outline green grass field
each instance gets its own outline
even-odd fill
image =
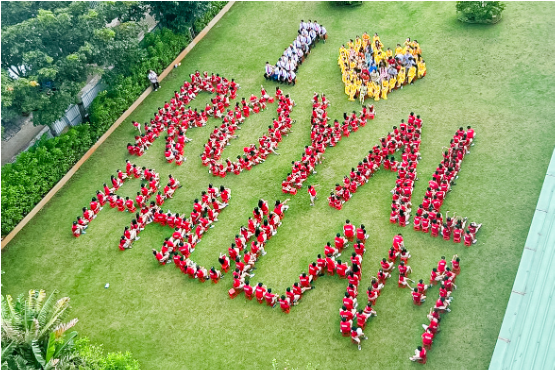
[[[309,363],[320,369],[488,369],[543,179],[554,147],[554,28],[554,2],[508,2],[502,22],[492,26],[462,24],[456,20],[455,3],[371,2],[357,8],[344,8],[317,2],[238,2],[154,92],[82,167],[72,179],[2,252],[2,293],[16,295],[32,288],[57,289],[71,298],[80,334],[105,345],[106,350],[130,350],[146,369],[270,369],[273,357],[302,369]],[[317,19],[330,33],[326,44],[319,44],[300,68],[296,87],[282,87],[298,103],[291,116],[298,121],[279,147],[280,156],[274,156],[250,171],[221,179],[210,176],[198,157],[215,122],[186,134],[195,140],[185,147],[187,162],[181,167],[165,163],[163,155],[164,139],[159,139],[142,158],[131,158],[139,165],[156,168],[163,181],[170,172],[185,185],[164,208],[185,213],[210,182],[232,188],[232,201],[191,257],[204,266],[216,265],[219,252],[224,252],[260,197],[270,201],[282,198],[280,183],[309,141],[312,92],[324,92],[332,103],[328,117],[341,119],[343,112],[360,109],[357,103],[348,101],[336,61],[340,45],[359,34],[378,32],[384,45],[393,47],[408,37],[419,40],[428,69],[428,76],[376,103],[377,118],[326,152],[326,160],[306,182],[319,185],[316,207],[310,207],[306,190],[293,197],[278,234],[267,244],[267,254],[258,264],[255,278],[282,294],[340,229],[345,219],[365,224],[370,235],[364,260],[360,304],[365,298],[365,289],[396,233],[402,232],[411,254],[412,279],[426,278],[441,256],[461,255],[463,265],[450,315],[444,316],[426,367],[408,361],[419,342],[425,315],[436,296],[435,288],[423,307],[413,306],[408,291],[399,289],[391,279],[375,307],[379,315],[368,324],[362,352],[340,335],[338,310],[346,283],[336,278],[321,278],[289,316],[243,298],[229,299],[230,274],[218,286],[189,280],[172,265],[160,268],[150,249],[159,248],[170,230],[150,224],[132,250],[119,252],[118,239],[132,216],[105,208],[85,235],[76,240],[70,233],[71,222],[93,195],[128,158],[125,144],[133,139],[131,120],[146,122],[196,68],[234,78],[242,87],[238,97],[259,93],[261,83],[272,93],[275,89],[262,76],[265,61],[274,63],[294,37],[300,20]],[[411,110],[422,116],[424,125],[414,204],[418,204],[449,140],[460,125],[473,125],[479,137],[463,164],[457,184],[442,208],[483,223],[476,246],[469,248],[389,224],[388,215],[395,175],[381,170],[339,212],[329,207],[325,198],[331,188],[401,119],[405,119]],[[273,109],[248,119],[223,157],[240,155],[243,146],[257,139],[271,122]],[[129,182],[118,194],[134,196],[140,182]],[[202,93],[193,104],[201,109],[210,96]]]

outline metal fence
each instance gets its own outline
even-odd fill
[[[78,97],[79,104],[73,104],[69,106],[64,115],[50,126],[52,134],[56,136],[60,135],[65,128],[69,126],[74,126],[82,123],[87,115],[87,110],[90,105],[99,92],[105,89],[105,84],[103,84],[102,80],[98,80],[91,88],[81,93]]]

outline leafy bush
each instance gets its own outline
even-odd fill
[[[206,12],[203,17],[201,17],[195,21],[193,26],[195,33],[198,33],[204,29],[208,24],[220,11],[228,2],[226,1],[212,1],[209,8]]]
[[[358,6],[362,5],[363,1],[337,1],[333,3],[339,6]]]
[[[96,141],[143,92],[148,86],[147,72],[151,69],[159,73],[171,63],[174,59],[187,45],[191,40],[189,36],[176,34],[168,29],[163,29],[146,34],[141,43],[141,49],[145,51],[144,57],[124,74],[119,71],[113,71],[105,75],[104,79],[109,86],[108,90],[100,93],[93,101],[90,107],[90,116],[92,132]]]
[[[88,338],[81,338],[75,342],[75,347],[78,354],[81,359],[82,364],[79,369],[100,370],[140,370],[140,364],[138,360],[133,359],[131,354],[128,350],[124,353],[120,352],[116,353],[112,352],[105,354],[103,345],[95,345],[91,344]]]
[[[1,187],[2,191],[1,200],[2,223],[1,230],[3,235],[9,233],[34,207],[69,170],[93,144],[89,125],[84,124],[72,128],[66,133],[58,137],[50,139],[43,138],[35,143],[29,150],[20,154],[15,162],[11,164],[7,164],[2,167]]]
[[[456,9],[458,13],[458,19],[463,22],[472,23],[496,23],[501,20],[501,13],[505,8],[505,4],[500,1],[457,1],[456,5]]]
[[[90,341],[86,338],[76,340],[77,331],[68,332],[78,321],[77,317],[64,324],[70,313],[69,296],[56,300],[58,291],[53,291],[48,298],[44,290],[30,290],[27,296],[21,294],[15,300],[9,295],[1,297],[2,327],[1,341],[2,345],[2,369],[17,369],[21,370],[36,369],[71,369],[104,370],[137,370],[141,368],[138,361],[133,359],[129,351],[105,354],[102,345],[91,345]]]

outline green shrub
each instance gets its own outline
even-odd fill
[[[81,338],[75,342],[75,348],[83,364],[79,369],[100,370],[140,370],[140,364],[138,360],[133,359],[131,354],[128,350],[124,353],[120,352],[112,352],[105,354],[103,345],[92,345],[88,338]]]
[[[133,66],[127,74],[121,74],[117,71],[113,71],[106,75],[104,79],[109,86],[108,90],[100,93],[93,101],[89,109],[92,132],[95,140],[101,137],[117,119],[143,92],[149,85],[146,73],[151,69],[159,73],[169,65],[191,40],[189,36],[176,34],[164,28],[147,34],[141,43],[142,49],[146,51],[144,58]]]
[[[2,191],[1,200],[2,223],[1,230],[2,235],[9,233],[34,207],[69,170],[93,144],[90,131],[90,125],[83,124],[72,128],[66,133],[58,137],[50,139],[43,138],[38,141],[28,151],[21,153],[13,164],[7,164],[2,167],[1,187]]]
[[[501,20],[501,13],[505,8],[505,4],[500,1],[457,1],[456,8],[458,15],[458,19],[463,22],[470,23],[496,23]]]
[[[340,6],[358,6],[362,5],[363,1],[337,1],[333,4]]]
[[[220,11],[228,2],[226,1],[212,1],[210,5],[209,9],[204,15],[204,16],[198,19],[194,23],[194,29],[195,33],[201,32],[208,24]]]

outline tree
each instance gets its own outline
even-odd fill
[[[198,1],[147,1],[145,2],[149,7],[149,12],[162,27],[168,28],[178,33],[186,33],[193,25],[196,19],[201,18],[210,7],[210,2]]]
[[[13,98],[7,102],[2,101],[2,109],[12,113],[35,112],[33,119],[34,124],[50,125],[61,117],[70,104],[75,102],[78,93],[91,73],[112,66],[126,66],[130,58],[141,58],[138,36],[143,29],[138,23],[128,19],[141,19],[140,13],[144,6],[136,2],[127,2],[123,4],[116,2],[102,2],[92,8],[91,3],[79,1],[63,2],[64,7],[57,7],[52,10],[38,9],[35,16],[2,28],[2,37],[1,42],[3,50],[0,60],[3,68],[13,76],[2,79],[13,89]],[[112,27],[106,25],[114,19],[121,17],[128,21]],[[25,14],[34,15],[30,10]]]
[[[30,18],[37,17],[39,9],[51,10],[67,6],[67,3],[59,1],[1,1],[1,21],[2,27],[9,26],[20,23]]]
[[[501,18],[501,13],[505,8],[505,4],[500,1],[457,1],[456,5],[456,9],[458,13],[458,19],[463,22],[472,23],[497,23]]]

